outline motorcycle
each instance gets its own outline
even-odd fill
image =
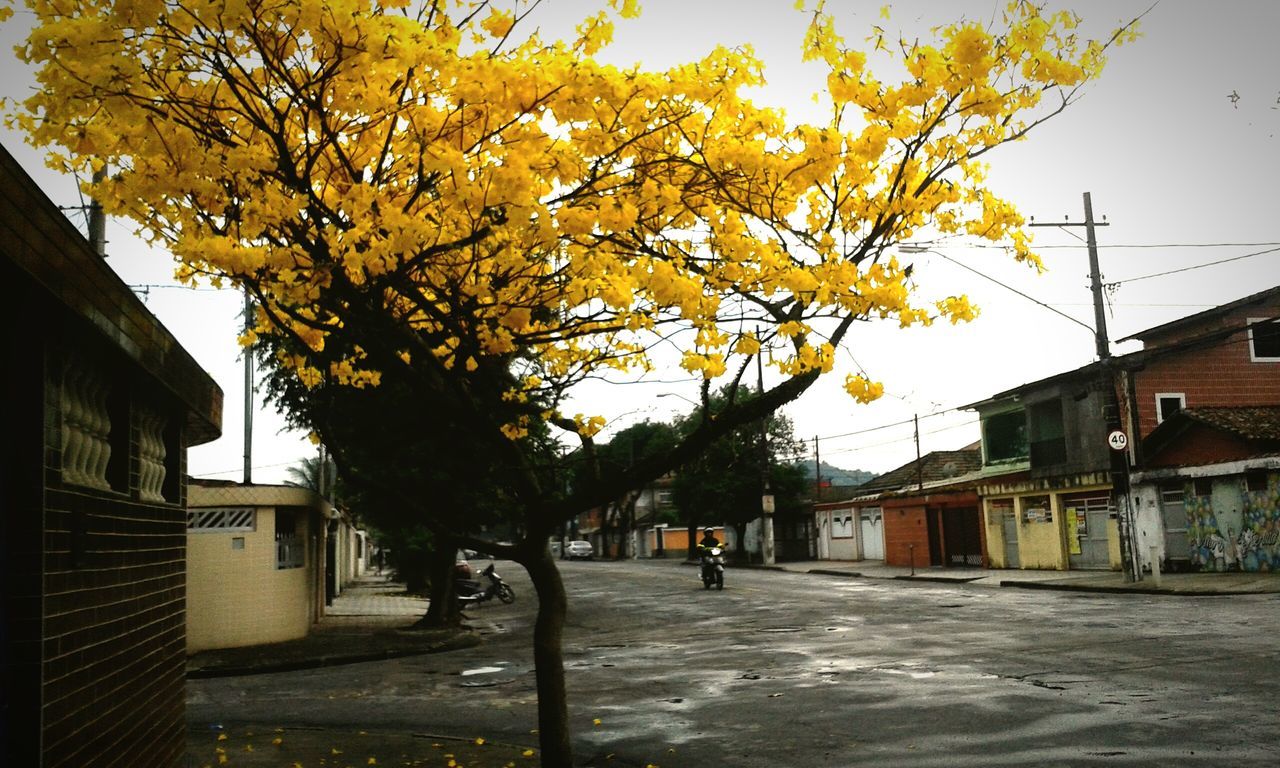
[[[724,582],[724,566],[725,560],[721,546],[702,549],[700,559],[700,575],[705,589],[710,589],[713,583],[718,590],[723,590]]]
[[[496,572],[495,565],[491,564],[480,573],[481,578],[477,580],[459,579],[455,581],[455,594],[462,605],[474,605],[488,601],[496,597],[505,604],[509,604],[515,601],[515,591]]]

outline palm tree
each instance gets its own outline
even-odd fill
[[[288,479],[284,482],[288,485],[311,489],[324,496],[336,498],[337,466],[327,455],[322,458],[319,456],[302,458],[296,465],[287,468]]]

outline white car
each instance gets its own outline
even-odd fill
[[[591,560],[594,556],[593,547],[589,541],[581,540],[570,541],[565,544],[565,554],[568,559],[584,559]]]

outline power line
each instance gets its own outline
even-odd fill
[[[1185,272],[1267,254],[1280,251],[1280,247],[1276,247],[1251,253],[1214,261],[1142,276],[1109,282],[1108,286],[1117,286],[1128,283]]]
[[[1097,249],[1142,249],[1199,248],[1242,247],[1263,247],[1280,246],[1280,242],[1267,242],[1233,243],[1225,242],[1221,243],[1165,243],[1143,244],[1098,244]],[[1085,245],[1065,244],[1067,245],[1038,245],[1033,250],[1068,249],[1079,249]],[[964,244],[968,247],[985,249],[1008,250],[1007,246],[977,243]]]
[[[202,472],[191,476],[202,477],[239,473],[243,472],[243,466],[230,470],[207,472]],[[296,465],[302,459],[295,459],[295,460],[265,465],[254,465],[251,469],[264,469]]]
[[[988,280],[1074,323],[1083,327],[1093,334],[1095,329],[1083,322],[1021,291],[955,259],[939,251],[928,249],[923,251],[940,257],[962,268]]]

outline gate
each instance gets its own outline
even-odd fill
[[[1190,560],[1190,546],[1188,538],[1188,518],[1186,513],[1183,487],[1179,485],[1160,488],[1161,509],[1164,532],[1164,548],[1165,558],[1172,564],[1186,566]]]
[[[982,566],[982,554],[980,532],[980,518],[976,508],[965,508],[963,509],[943,509],[942,515],[944,543],[946,554],[946,566]]]
[[[1069,550],[1069,568],[1074,569],[1107,569],[1111,568],[1108,534],[1109,520],[1118,517],[1110,492],[1062,496],[1061,504],[1065,517]]]
[[[884,560],[884,542],[881,510],[877,509],[860,511],[860,528],[863,559],[872,560]]]
[[[1020,562],[1018,542],[1018,523],[1012,499],[992,500],[990,507],[992,518],[999,520],[1002,530],[1004,561],[1004,568],[1015,569],[1020,568]]]

